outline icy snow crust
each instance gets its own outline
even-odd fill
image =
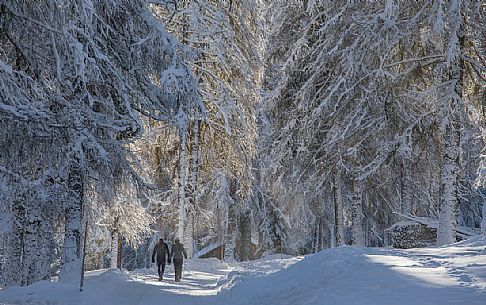
[[[222,263],[215,259],[188,261],[185,267],[184,278],[181,283],[174,283],[172,265],[163,282],[156,281],[155,269],[134,271],[129,273],[98,271],[88,273],[84,292],[80,293],[78,287],[52,282],[40,282],[27,287],[12,287],[0,292],[0,304],[45,305],[116,305],[188,304],[247,305],[299,305],[336,305],[373,304],[380,305],[441,304],[486,305],[486,237],[480,236],[446,247],[402,250],[391,249],[341,247],[305,257],[272,256],[258,261],[242,263]]]

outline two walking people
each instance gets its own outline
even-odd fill
[[[187,254],[183,246],[180,242],[179,238],[175,238],[171,251],[169,251],[168,245],[164,242],[163,238],[160,238],[158,243],[155,246],[152,255],[152,263],[155,263],[155,256],[157,259],[157,270],[160,282],[163,278],[166,261],[170,266],[172,259],[174,263],[175,279],[176,282],[180,282],[182,277],[182,272],[183,260],[187,258]]]

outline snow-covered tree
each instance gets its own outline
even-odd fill
[[[459,52],[476,71],[468,74],[468,78],[477,80],[481,67],[479,55],[469,56],[482,47],[474,44],[477,39],[471,39],[470,51],[462,49],[454,31],[458,7],[462,7],[463,17],[470,21],[471,28],[465,32],[477,37],[484,20],[484,7],[474,1],[439,3],[403,3],[392,1],[369,3],[341,1],[300,2],[278,3],[281,16],[286,16],[291,22],[275,23],[279,26],[271,40],[290,41],[291,48],[274,49],[278,56],[268,57],[269,77],[272,91],[268,98],[271,130],[266,135],[271,139],[269,163],[271,187],[277,197],[283,191],[307,194],[304,204],[312,206],[317,202],[328,201],[326,194],[332,192],[333,179],[338,172],[345,183],[338,194],[343,194],[344,205],[339,196],[335,196],[336,203],[329,203],[345,211],[335,211],[333,223],[338,224],[342,214],[349,225],[351,235],[348,241],[360,245],[380,244],[383,230],[400,215],[423,211],[425,215],[440,219],[439,237],[454,232],[455,212],[459,203],[458,191],[459,155],[462,143],[451,141],[452,131],[473,118],[477,104],[468,102],[469,114],[463,105],[454,111],[451,102],[461,96],[452,84],[451,68],[461,63],[454,54]],[[474,81],[469,81],[468,100],[476,100],[480,95]],[[417,162],[426,162],[431,172],[418,171]],[[429,194],[429,198],[413,198],[414,190]],[[437,213],[439,196],[451,199],[441,205],[441,212]],[[440,187],[436,182],[442,171],[442,181],[452,184]],[[289,205],[293,205],[288,193],[281,199]],[[456,127],[451,128],[452,114],[457,115]],[[424,146],[425,142],[435,141],[432,146]],[[452,142],[456,143],[454,149],[447,148]],[[475,203],[468,208],[476,211]],[[474,157],[465,162],[476,162]],[[291,10],[292,5],[301,9]],[[439,190],[435,194],[429,190]]]
[[[219,1],[187,1],[158,3],[152,7],[155,14],[167,22],[168,29],[187,46],[191,54],[186,59],[198,81],[200,95],[205,106],[184,114],[189,124],[179,131],[179,152],[177,185],[178,199],[178,235],[183,240],[189,252],[193,252],[198,234],[210,228],[216,217],[213,194],[219,192],[211,187],[220,187],[221,183],[213,183],[224,172],[229,182],[236,178],[243,192],[249,189],[250,172],[249,167],[254,148],[255,128],[255,109],[259,99],[258,89],[261,76],[260,53],[262,48],[259,25],[259,1],[252,0],[235,2]],[[197,215],[205,215],[197,224],[193,223]],[[230,196],[235,197],[236,192]]]
[[[162,24],[151,15],[147,1],[132,1],[128,3],[121,1],[61,1],[2,1],[0,5],[2,26],[0,36],[2,47],[1,59],[2,99],[0,106],[5,129],[23,131],[28,140],[17,137],[15,131],[1,140],[10,141],[15,145],[1,145],[11,155],[30,152],[38,145],[47,152],[28,164],[28,158],[15,162],[26,169],[19,172],[9,168],[12,164],[2,162],[2,175],[9,176],[11,186],[34,185],[33,193],[44,194],[47,186],[60,184],[65,233],[63,242],[60,275],[62,280],[78,280],[81,260],[83,212],[89,205],[84,189],[95,181],[109,189],[116,179],[129,179],[139,187],[145,187],[131,166],[126,148],[129,139],[142,132],[142,117],[175,122],[178,109],[190,108],[200,100],[196,90],[197,84],[189,69],[180,58],[178,43],[165,30]],[[27,226],[26,222],[42,216],[31,214],[39,210],[34,196],[25,194],[32,198],[10,200],[10,210],[19,212],[14,217],[21,231]],[[20,262],[29,262],[26,258],[20,259],[17,252],[12,258]],[[6,265],[8,269],[16,268],[21,266]],[[16,236],[17,242],[25,239]],[[31,253],[42,253],[34,249]],[[16,197],[21,193],[13,191]]]

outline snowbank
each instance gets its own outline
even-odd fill
[[[486,240],[483,235],[468,240],[445,247],[401,250],[397,249],[358,248],[347,246],[323,251],[306,257],[288,257],[272,256],[256,261],[241,263],[223,263],[216,259],[200,259],[188,261],[184,266],[183,281],[177,284],[173,279],[173,266],[168,266],[163,282],[158,282],[155,269],[136,270],[132,272],[116,272],[101,271],[88,273],[84,292],[80,293],[78,286],[51,282],[40,282],[27,287],[13,287],[0,291],[0,305],[139,305],[169,304],[228,305],[367,305],[408,305],[412,304],[427,305],[486,305]]]
[[[486,236],[485,234],[481,234],[479,235],[466,240],[456,243],[450,246],[469,247],[486,247]]]
[[[323,251],[315,255],[310,256],[280,272],[265,277],[241,281],[228,290],[223,291],[220,300],[227,300],[226,304],[291,305],[299,304],[314,305],[328,305],[381,304],[386,305],[435,304],[440,305],[451,304],[486,305],[486,253],[484,240],[479,237],[462,243],[462,249],[456,244],[451,247],[403,250],[342,247]]]

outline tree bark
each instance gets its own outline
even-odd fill
[[[16,197],[12,203],[11,228],[8,238],[8,246],[6,250],[7,259],[2,267],[2,271],[3,285],[8,286],[13,286],[20,285],[22,280],[22,275],[19,271],[23,269],[24,246],[25,242],[26,214],[25,199],[25,194],[21,191],[20,194]]]
[[[184,243],[185,215],[186,217],[186,196],[185,192],[186,184],[186,150],[187,136],[185,130],[180,130],[180,140],[179,163],[179,168],[178,191],[178,233],[177,235],[181,242]]]
[[[402,169],[402,199],[401,210],[402,214],[408,215],[412,215],[413,193],[412,167],[411,160],[402,155],[401,159]]]
[[[331,225],[329,226],[330,240],[330,248],[335,248],[337,243],[336,230],[337,232],[337,222],[336,224],[337,217],[337,213],[336,204],[335,200],[333,200],[332,205],[332,217],[333,219]],[[335,198],[335,194],[333,194],[334,199]]]
[[[113,230],[111,233],[111,237],[110,262],[110,270],[116,270],[117,268],[118,254],[118,245],[119,235],[117,230]]]
[[[482,213],[481,230],[482,234],[486,236],[486,202],[483,202],[482,207]]]
[[[183,238],[184,244],[187,254],[189,258],[193,258],[192,257],[194,253],[194,225],[195,227],[194,220],[194,208],[192,205],[188,205],[186,209],[185,222],[184,236]]]
[[[461,56],[464,52],[465,42],[463,27],[462,22],[455,32],[458,37],[458,41],[459,53],[456,57],[455,63],[451,64],[449,78],[453,85],[453,94],[446,102],[445,108],[450,110],[444,136],[444,150],[443,165],[441,173],[441,201],[439,217],[439,227],[437,231],[437,245],[443,245],[456,242],[456,227],[457,223],[456,216],[459,201],[458,196],[458,178],[460,167],[460,142],[461,130],[462,106],[464,74],[464,62]],[[458,10],[457,14],[460,15]]]
[[[38,206],[34,203],[30,203],[26,218],[25,241],[23,259],[22,285],[29,285],[35,282],[50,278],[51,249],[52,243],[50,242],[48,226],[42,216]]]
[[[189,204],[189,208],[186,210],[187,214],[186,225],[186,236],[187,252],[190,257],[192,257],[195,250],[195,245],[194,243],[196,234],[195,229],[195,212],[198,204],[197,199],[197,187],[200,164],[200,132],[201,122],[198,117],[194,123],[193,121],[190,143],[190,153],[189,176],[188,190],[186,192],[187,203]]]
[[[343,206],[342,185],[341,171],[342,170],[338,169],[334,177],[334,198],[335,206],[334,204],[335,212],[334,211],[335,219],[335,228],[336,246],[340,246],[345,244],[344,229],[344,210]]]
[[[251,260],[252,256],[251,249],[252,249],[251,238],[251,223],[250,212],[247,210],[240,214],[238,226],[239,230],[238,234],[237,247],[238,251],[237,260],[240,261],[246,261]]]
[[[65,215],[65,231],[61,257],[61,263],[60,280],[66,282],[75,282],[79,281],[81,269],[81,257],[82,253],[81,246],[82,221],[83,217],[82,212],[84,196],[84,188],[83,177],[80,165],[76,163],[73,163],[70,168],[68,180],[68,187],[70,196],[70,200],[65,203],[64,211]]]
[[[455,231],[456,225],[456,214],[458,203],[458,182],[460,139],[460,134],[459,129],[454,125],[458,124],[453,122],[450,126],[447,127],[444,142],[444,161],[441,174],[441,204],[439,216],[439,227],[437,233],[437,245],[443,245],[453,243],[456,241],[456,235]]]
[[[364,183],[360,180],[355,180],[353,186],[352,211],[352,246],[363,247],[365,246],[365,241],[363,229],[363,212],[362,195]]]
[[[224,257],[226,261],[230,261],[235,259],[236,246],[238,235],[238,201],[236,193],[238,188],[236,179],[231,179],[229,183],[229,194],[234,202],[230,202],[226,203],[227,206],[225,210],[227,214],[226,215],[225,242],[224,240],[225,246]]]

